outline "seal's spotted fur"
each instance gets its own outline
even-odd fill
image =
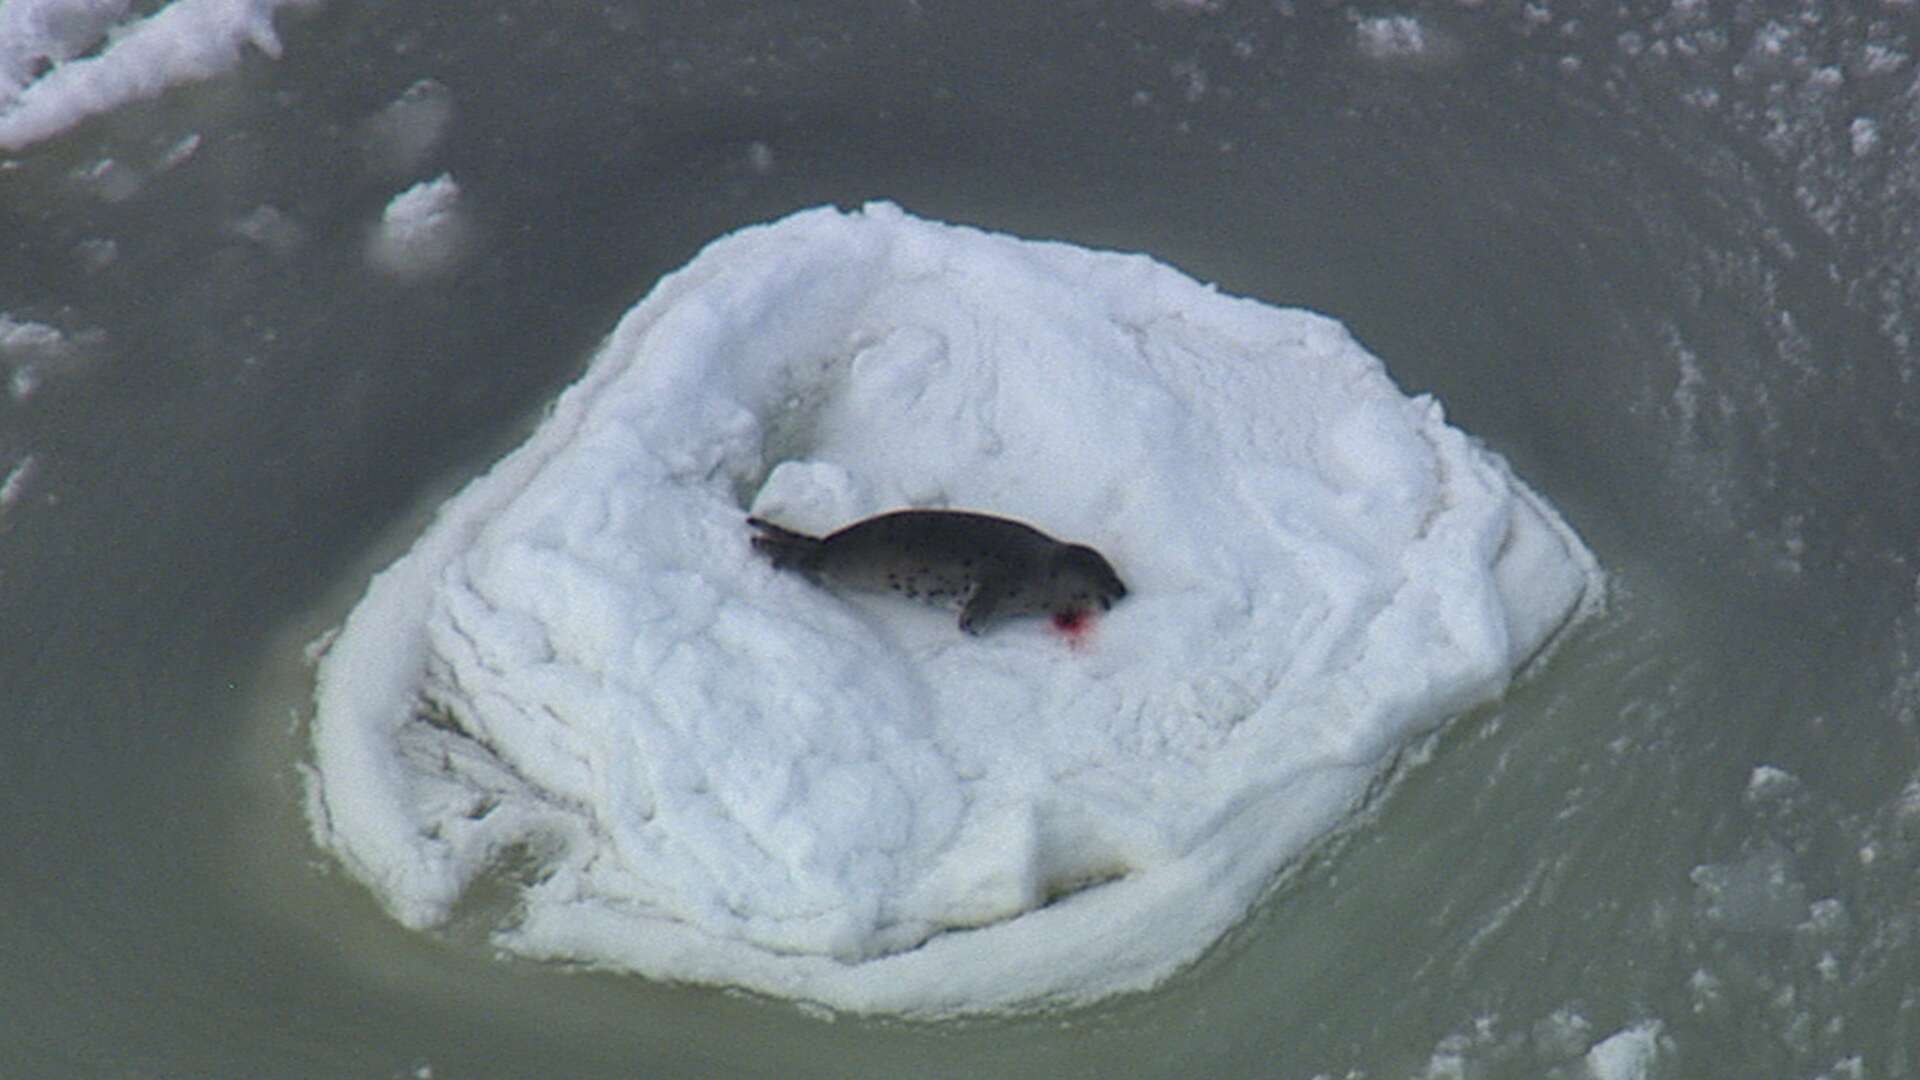
[[[977,636],[997,618],[1042,613],[1068,618],[1098,607],[1104,611],[1128,592],[1107,560],[1088,546],[1060,542],[1031,526],[1010,519],[967,511],[901,510],[874,516],[822,537],[809,536],[757,518],[747,520],[759,533],[751,542],[779,568],[795,570],[823,584],[895,593],[940,606],[960,608],[960,629]]]

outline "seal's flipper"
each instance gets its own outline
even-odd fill
[[[959,626],[962,631],[975,636],[982,634],[995,616],[1003,601],[1012,594],[1014,583],[1004,575],[984,577],[976,583],[964,602],[959,618]]]
[[[751,539],[752,546],[770,560],[776,569],[792,569],[811,574],[817,567],[822,540],[754,517],[749,517],[746,522],[761,533]]]

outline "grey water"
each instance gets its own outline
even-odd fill
[[[66,348],[0,351],[0,627],[0,1075],[27,1077],[757,1076],[1910,1077],[1920,1075],[1920,408],[1920,81],[1909,3],[1397,4],[1177,2],[637,6],[516,0],[481,9],[335,3],[281,18],[285,56],[114,114],[0,163],[0,314],[60,328]],[[309,840],[302,811],[304,653],[446,493],[517,439],[628,306],[711,237],[803,206],[880,198],[928,217],[1153,254],[1225,289],[1342,318],[1409,391],[1432,393],[1568,516],[1612,575],[1610,606],[1504,698],[1413,750],[1359,819],[1284,875],[1255,914],[1200,962],[1156,991],[1047,1015],[933,1024],[831,1016],[773,1000],[505,960],[463,926],[424,936],[399,928]],[[474,214],[474,246],[454,274],[399,284],[367,269],[367,232],[394,193],[446,171]],[[443,137],[411,158],[381,152],[375,116],[423,78],[452,110]],[[1608,1073],[1608,1048],[1645,1047],[1638,1071]]]

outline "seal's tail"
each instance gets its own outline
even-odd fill
[[[749,517],[746,522],[761,533],[751,539],[753,547],[767,557],[776,568],[811,572],[814,568],[822,542],[819,538],[800,533],[755,517]]]

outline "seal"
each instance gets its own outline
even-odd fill
[[[1104,612],[1128,592],[1109,562],[1090,546],[1062,542],[1025,523],[988,514],[945,510],[900,510],[869,517],[823,537],[810,536],[751,516],[746,522],[758,531],[751,544],[779,569],[795,570],[822,585],[870,591],[888,591],[938,606],[959,608],[959,628],[970,635],[981,635],[990,623],[1001,618],[1047,612],[1064,626],[1074,624],[1097,605]]]

